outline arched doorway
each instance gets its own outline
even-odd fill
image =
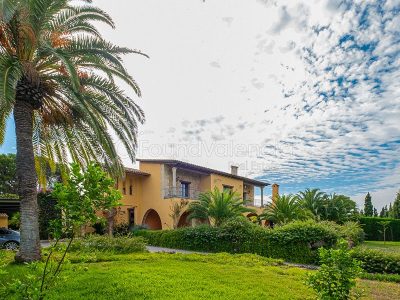
[[[186,227],[191,227],[192,223],[191,220],[188,219],[189,213],[187,212],[185,212],[180,216],[177,227],[179,228]]]
[[[161,230],[162,228],[162,224],[161,219],[158,213],[153,209],[150,209],[145,213],[142,224],[147,226],[149,228],[147,229],[156,230]]]

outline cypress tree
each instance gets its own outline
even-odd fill
[[[364,215],[370,217],[372,217],[374,214],[374,208],[372,204],[372,199],[370,193],[368,192],[365,198],[364,209]]]
[[[400,190],[397,194],[397,195],[392,207],[392,217],[396,219],[400,219]]]

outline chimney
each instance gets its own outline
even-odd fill
[[[238,175],[238,166],[236,166],[232,165],[231,168],[231,174],[234,175]]]
[[[272,199],[274,203],[279,195],[279,185],[275,183],[273,184],[272,185]]]

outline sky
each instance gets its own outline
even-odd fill
[[[100,26],[105,38],[119,45],[141,50],[149,55],[149,59],[134,54],[124,58],[125,65],[142,89],[143,96],[135,101],[145,110],[146,122],[139,130],[138,158],[174,158],[226,171],[234,164],[239,166],[239,174],[279,184],[283,193],[295,193],[306,188],[318,188],[329,193],[335,192],[349,195],[361,205],[367,192],[371,193],[374,205],[379,209],[393,200],[400,186],[400,1],[292,0],[113,0],[97,0],[93,3],[108,12],[116,23],[116,30]],[[0,148],[1,152],[16,151],[13,124],[10,119],[5,144]],[[115,141],[126,166],[136,166],[129,159],[120,142]]]

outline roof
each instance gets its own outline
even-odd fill
[[[129,168],[125,167],[125,171],[128,173],[129,173],[142,176],[150,176],[150,174],[137,169],[131,168]]]
[[[201,172],[209,174],[216,174],[236,179],[242,180],[243,182],[257,186],[265,186],[270,185],[269,183],[262,181],[241,176],[209,168],[189,163],[177,160],[171,159],[135,159],[140,162],[152,163],[165,164],[192,170]]]

